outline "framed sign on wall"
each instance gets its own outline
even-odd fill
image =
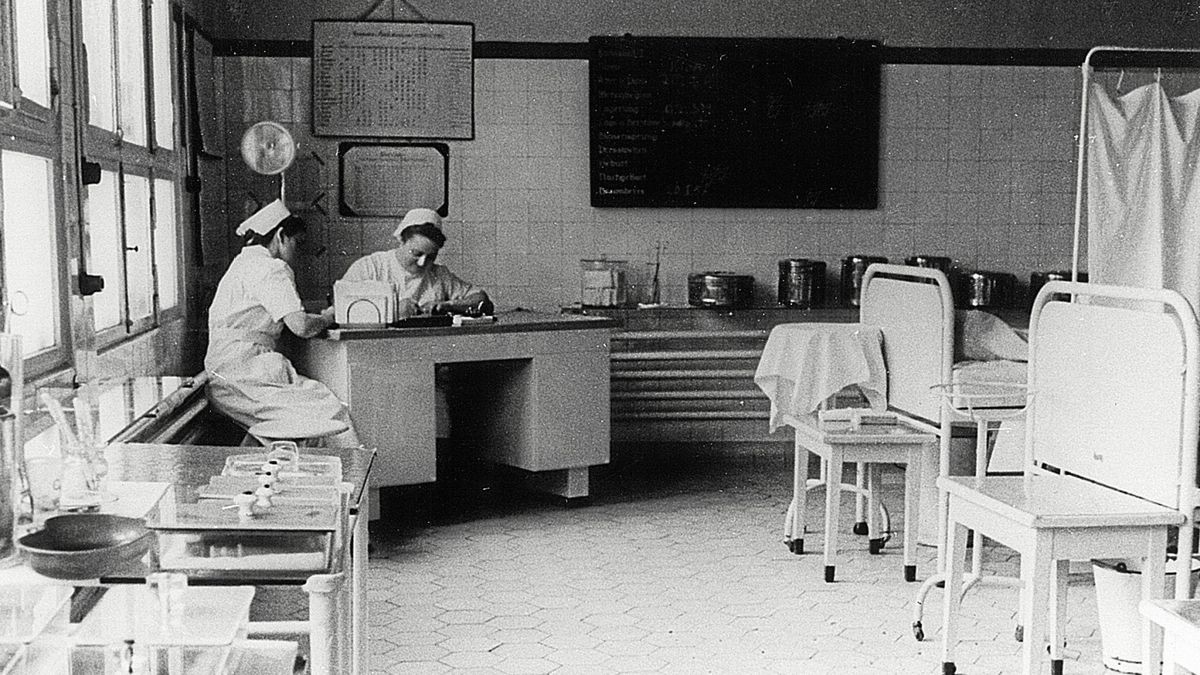
[[[465,139],[474,139],[473,88],[473,24],[429,22],[317,20],[313,22],[312,90],[313,132],[315,136],[352,136]]]
[[[339,193],[339,213],[344,216],[361,217],[402,217],[409,209],[419,207],[435,209],[442,217],[448,214],[448,145],[441,143],[361,143],[345,142],[338,145],[340,182]]]

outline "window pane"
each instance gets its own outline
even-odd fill
[[[4,266],[9,300],[14,308],[10,317],[10,329],[23,336],[26,354],[32,354],[57,345],[59,306],[57,290],[58,266],[55,245],[52,182],[52,163],[49,159],[10,151],[0,152],[0,188],[3,192],[2,218],[4,241]]]
[[[145,63],[142,0],[118,0],[117,7],[119,94],[120,125],[124,140],[137,145],[146,145],[147,117],[145,91],[146,87],[144,67]]]
[[[157,267],[160,309],[165,309],[177,306],[179,298],[178,263],[178,227],[177,223],[174,186],[172,182],[160,179],[155,181],[155,218],[154,235],[155,263]]]
[[[82,4],[83,38],[87,54],[87,63],[89,114],[88,124],[111,131],[115,131],[114,95],[115,81],[112,22],[112,0],[88,0]]]
[[[151,262],[150,213],[150,182],[148,178],[126,174],[124,178],[124,195],[126,248],[125,254],[129,308],[129,318],[134,321],[151,316],[153,309],[153,282]]]
[[[172,72],[170,6],[167,0],[155,0],[151,6],[153,66],[155,140],[158,147],[174,148],[175,119],[171,76]]]
[[[122,301],[124,293],[121,272],[122,253],[119,226],[118,191],[117,187],[118,173],[111,171],[102,171],[100,183],[88,186],[87,218],[90,242],[89,251],[89,273],[102,276],[104,280],[104,290],[92,296],[96,329],[100,330],[120,325]]]
[[[44,0],[35,1],[17,1],[14,6],[14,20],[16,31],[16,56],[18,68],[18,84],[25,98],[49,108],[49,87],[48,58],[49,46],[46,7]]]

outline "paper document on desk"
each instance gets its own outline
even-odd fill
[[[352,281],[348,280],[339,280],[334,283],[334,298],[335,320],[339,325],[387,325],[396,319],[396,299],[391,284],[385,281],[373,280]]]

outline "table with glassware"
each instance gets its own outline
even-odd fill
[[[140,557],[104,567],[102,575],[80,578],[53,573],[36,547],[21,547],[16,563],[0,571],[0,669],[18,661],[28,672],[111,672],[105,668],[143,667],[150,672],[248,672],[292,672],[296,642],[248,638],[308,636],[308,660],[313,673],[367,673],[365,577],[367,564],[367,481],[376,454],[372,449],[309,448],[282,460],[268,459],[268,448],[113,443],[102,450],[109,471],[98,506],[83,514],[42,513],[24,542],[54,534],[58,522],[102,530],[109,520],[143,519],[149,530]],[[258,586],[294,586],[308,594],[307,620],[249,621],[249,607]],[[58,556],[53,563],[71,565],[69,557]]]

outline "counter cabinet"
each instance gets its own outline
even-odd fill
[[[671,307],[648,309],[585,309],[583,313],[613,318],[622,324],[612,335],[611,365],[612,439],[618,442],[768,441],[791,442],[781,434],[768,434],[769,401],[753,382],[754,374],[771,328],[782,323],[831,322],[857,322],[857,308],[796,309],[779,307],[724,309]],[[580,312],[578,308],[566,308],[565,312]]]

